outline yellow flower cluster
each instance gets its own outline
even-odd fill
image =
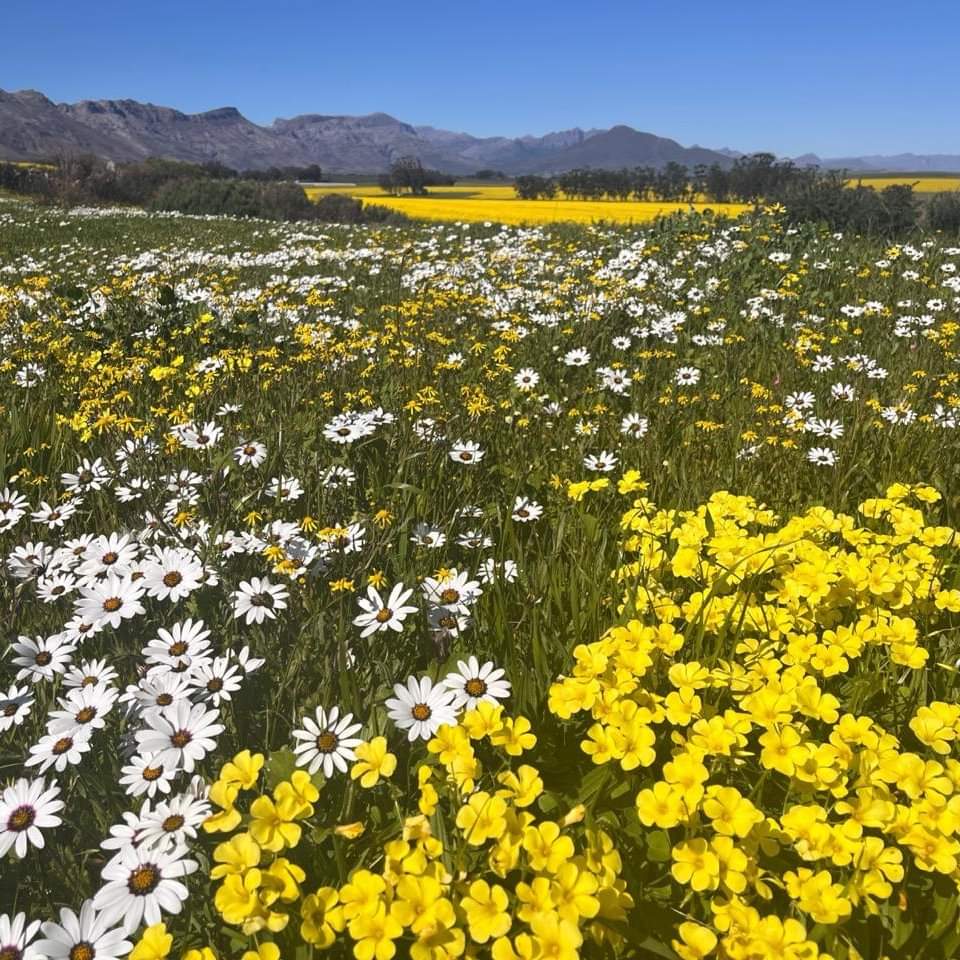
[[[621,875],[623,864],[609,833],[584,826],[585,808],[577,804],[559,819],[540,819],[532,810],[546,794],[539,770],[527,763],[513,764],[538,742],[527,718],[505,716],[501,707],[482,703],[455,726],[441,726],[416,770],[418,812],[398,818],[396,830],[369,866],[351,870],[336,883],[333,876],[307,876],[307,871],[284,854],[300,846],[305,866],[314,867],[325,858],[305,852],[304,825],[313,815],[321,791],[303,770],[252,800],[245,816],[236,807],[240,792],[254,787],[264,758],[245,751],[224,766],[210,793],[220,810],[203,825],[208,832],[231,831],[244,823],[245,828],[214,848],[211,878],[222,881],[213,900],[224,921],[251,937],[285,931],[299,902],[299,944],[326,950],[345,934],[356,960],[389,960],[399,951],[415,960],[429,960],[484,955],[500,960],[576,959],[586,938],[609,944],[621,941],[614,927],[633,905]],[[393,774],[397,763],[382,736],[358,746],[350,780],[370,789]],[[352,840],[364,831],[338,827],[334,832]],[[314,821],[312,840],[322,833]],[[547,808],[560,809],[553,797]]]
[[[960,540],[952,527],[928,523],[924,510],[941,499],[933,487],[898,484],[858,507],[862,521],[818,507],[783,522],[751,499],[720,492],[694,511],[659,510],[647,499],[636,499],[621,520],[625,561],[615,574],[623,589],[622,624],[574,650],[575,666],[550,689],[550,710],[563,720],[587,711],[580,748],[598,765],[608,765],[611,781],[629,779],[651,859],[670,860],[674,886],[666,901],[684,904],[699,923],[682,924],[674,947],[683,957],[702,957],[719,946],[728,958],[817,957],[819,948],[807,938],[814,923],[830,928],[824,942],[839,956],[857,956],[867,921],[893,941],[918,921],[918,904],[928,891],[960,890],[960,762],[950,756],[960,731],[960,706],[936,696],[954,690],[955,667],[936,663],[942,639],[955,631],[960,595],[955,587]]]

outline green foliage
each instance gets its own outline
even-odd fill
[[[301,188],[295,184],[239,180],[179,179],[166,182],[151,199],[149,206],[155,210],[173,210],[190,214],[237,216],[289,221],[315,219],[316,207],[310,202]]]
[[[941,231],[954,235],[960,234],[960,191],[944,192],[933,194],[928,201],[926,211],[926,222],[930,229]]]

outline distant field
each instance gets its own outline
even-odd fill
[[[681,202],[637,201],[519,200],[511,185],[465,185],[446,187],[431,187],[429,197],[388,196],[377,185],[306,187],[306,193],[311,200],[328,193],[346,195],[385,206],[411,216],[431,220],[449,220],[473,222],[497,222],[509,224],[563,222],[588,223],[599,221],[622,223],[638,223],[651,221],[659,216],[694,209],[700,212],[708,209],[733,218],[750,208],[745,204],[703,203],[691,204]]]
[[[889,186],[903,184],[912,185],[916,193],[929,193],[960,190],[960,176],[926,176],[922,174],[903,174],[887,176],[867,176],[852,178],[847,182],[854,186],[859,183],[879,190]]]
[[[499,222],[508,224],[566,222],[589,223],[601,220],[619,223],[643,223],[674,212],[690,210],[691,204],[683,202],[645,201],[519,200],[511,184],[479,184],[459,183],[453,186],[431,187],[427,197],[389,196],[377,184],[337,184],[304,187],[308,197],[313,200],[325,194],[335,194],[355,197],[366,203],[375,203],[414,217],[430,220],[451,220],[473,222]],[[960,176],[908,174],[885,176],[866,176],[849,179],[848,184],[869,186],[879,190],[894,184],[912,184],[918,193],[930,193],[960,189]],[[750,205],[733,203],[697,203],[691,207],[698,211],[709,209],[734,218],[748,209]]]

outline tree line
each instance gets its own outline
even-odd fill
[[[457,182],[454,177],[433,169],[425,168],[417,157],[405,156],[394,161],[389,170],[378,177],[378,184],[383,191],[393,195],[408,193],[417,196],[425,196],[428,192],[427,188],[431,186],[452,186]]]
[[[579,168],[552,176],[519,176],[514,185],[518,199],[620,200],[725,203],[730,202],[780,204],[785,208],[787,220],[794,224],[817,222],[836,230],[896,237],[904,236],[921,227],[960,234],[960,192],[934,193],[918,198],[910,184],[892,185],[880,190],[860,184],[850,186],[847,171],[824,171],[814,167],[801,167],[788,160],[779,160],[767,152],[737,158],[730,166],[702,165],[689,169],[673,161],[658,169],[646,166],[613,170]]]
[[[814,182],[820,174],[816,168],[799,167],[789,160],[779,160],[767,152],[737,158],[729,167],[718,164],[696,166],[692,170],[672,160],[661,168],[646,166],[609,170],[590,168],[578,168],[553,176],[523,176],[516,178],[515,189],[518,197],[525,199],[553,198],[559,195],[580,200],[690,201],[704,199],[710,202],[755,202],[759,200],[774,200],[799,184]]]
[[[42,201],[61,204],[96,203],[136,205],[155,210],[178,211],[183,213],[245,216],[287,221],[312,220],[347,223],[403,222],[404,215],[348,197],[328,196],[313,204],[295,181],[322,176],[319,166],[289,168],[241,173],[217,163],[195,164],[158,158],[126,163],[111,163],[91,155],[65,155],[48,165],[29,166],[0,162],[0,189],[30,195]]]
[[[710,202],[778,203],[784,207],[786,219],[792,224],[819,223],[847,232],[903,238],[919,228],[960,234],[960,191],[916,195],[910,185],[893,185],[880,190],[861,185],[849,186],[846,172],[803,168],[764,153],[738,159],[728,168],[714,166],[689,170],[675,163],[658,170],[644,167],[618,171],[578,169],[552,177],[517,177],[516,195],[529,199],[561,196],[577,199],[693,200],[706,198]],[[161,159],[115,164],[88,155],[69,155],[43,167],[0,162],[0,189],[34,196],[43,202],[132,204],[154,209],[199,214],[222,214],[282,220],[316,220],[345,223],[399,223],[407,219],[398,213],[345,196],[328,195],[312,203],[293,179],[311,179],[322,174],[319,167],[290,168],[247,175],[215,163],[197,164]],[[454,178],[425,168],[415,158],[400,158],[381,179],[381,186],[390,192],[427,193],[427,186],[456,183]]]

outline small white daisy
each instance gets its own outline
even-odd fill
[[[457,708],[475,709],[479,702],[497,703],[510,695],[511,683],[503,678],[506,671],[495,667],[490,660],[481,666],[476,657],[471,655],[466,662],[458,660],[458,672],[451,672],[444,678],[444,684],[456,694],[454,705]]]
[[[361,628],[361,639],[377,632],[387,630],[402,632],[404,620],[412,613],[417,612],[418,608],[414,605],[406,605],[414,590],[405,588],[402,582],[398,582],[385,600],[373,586],[367,587],[367,598],[358,597],[357,602],[364,612],[353,619],[353,624]]]
[[[197,870],[198,862],[186,858],[186,847],[178,847],[170,851],[149,850],[127,847],[106,865],[103,871],[104,884],[94,898],[94,907],[102,912],[105,923],[110,924],[122,919],[124,932],[130,934],[144,922],[149,925],[160,922],[163,912],[178,914],[188,895],[187,887],[178,879]]]
[[[294,748],[297,766],[306,767],[311,775],[322,769],[325,777],[331,778],[335,770],[345,774],[348,762],[356,760],[354,748],[363,741],[355,735],[361,730],[362,724],[353,722],[353,714],[339,715],[339,708],[335,706],[328,713],[321,707],[316,708],[315,719],[308,716],[303,718],[302,729],[293,730],[293,738],[299,742]]]
[[[456,725],[455,692],[447,688],[443,682],[434,684],[430,677],[418,678],[411,676],[405,685],[398,683],[394,686],[395,697],[386,701],[389,716],[401,730],[405,730],[411,742],[417,739],[429,740],[442,725]]]
[[[106,921],[105,916],[96,912],[92,900],[85,900],[82,906],[79,917],[69,908],[60,908],[60,924],[48,921],[42,924],[43,939],[38,940],[35,945],[49,960],[117,960],[126,956],[132,948],[132,944],[126,940],[124,932]]]
[[[12,847],[17,857],[23,859],[30,844],[41,849],[45,844],[42,830],[59,826],[63,821],[55,814],[64,808],[64,803],[59,799],[60,789],[54,781],[48,789],[44,780],[22,778],[5,788],[0,796],[0,857],[4,856]],[[0,923],[0,948],[5,941],[3,927]]]

